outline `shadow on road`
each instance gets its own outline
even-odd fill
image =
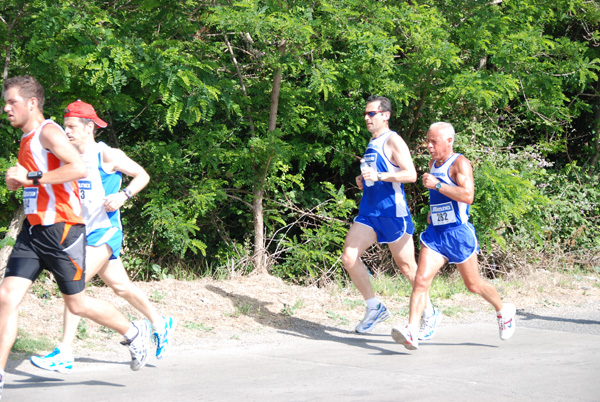
[[[44,371],[40,369],[40,375],[38,375],[23,371],[17,368],[22,364],[31,364],[28,359],[20,359],[18,360],[11,360],[7,366],[7,372],[9,372],[13,375],[18,375],[26,378],[16,380],[11,384],[6,384],[5,388],[9,389],[32,388],[48,388],[70,386],[76,384],[90,386],[100,386],[104,387],[108,386],[113,387],[125,387],[125,384],[120,384],[94,380],[80,381],[69,381],[69,377],[58,378],[48,377],[43,375]],[[99,360],[83,358],[77,360],[80,361],[97,362],[118,364],[121,362],[111,362],[103,360]]]
[[[60,387],[76,384],[92,386],[101,386],[124,387],[124,384],[109,383],[105,382],[92,380],[86,381],[69,381],[69,377],[56,378],[45,376],[46,371],[39,369],[39,374],[27,372],[18,368],[22,365],[32,365],[28,356],[23,358],[11,359],[7,362],[6,372],[24,377],[24,379],[15,380],[13,384],[6,384],[4,388],[13,388]],[[99,363],[112,364],[125,364],[129,366],[130,362],[122,362],[103,360],[88,358],[78,358],[77,362]]]
[[[565,323],[569,323],[583,325],[600,325],[600,321],[596,320],[576,318],[555,317],[551,316],[547,316],[526,312],[522,311],[518,311],[517,314],[520,320],[531,321],[536,320],[551,321]]]
[[[270,302],[264,302],[255,298],[226,291],[213,285],[207,285],[206,289],[231,300],[234,306],[245,305],[253,306],[245,313],[259,324],[277,329],[281,333],[306,339],[325,340],[344,343],[348,345],[364,348],[381,355],[409,354],[403,352],[404,348],[394,342],[390,336],[379,334],[369,334],[365,336],[346,330],[309,321],[281,313],[273,313],[269,308]]]

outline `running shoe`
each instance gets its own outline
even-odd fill
[[[509,303],[505,303],[501,311],[497,312],[497,316],[499,328],[500,340],[506,340],[510,339],[513,335],[515,331],[516,327],[516,322],[515,318],[516,314],[516,308],[514,304]]]
[[[4,375],[0,375],[0,402],[2,398],[2,394],[4,383],[3,379]]]
[[[376,309],[370,309],[367,307],[364,319],[356,326],[355,331],[358,333],[367,333],[373,330],[376,324],[389,318],[389,313],[385,306],[381,302]]]
[[[430,316],[426,316],[424,312],[421,319],[421,323],[418,335],[418,339],[421,341],[426,341],[430,340],[435,336],[437,328],[441,321],[442,317],[441,311],[433,306],[434,314]]]
[[[138,329],[138,334],[131,340],[122,341],[121,344],[128,346],[132,359],[130,368],[134,371],[140,370],[141,368],[145,366],[148,356],[150,331],[150,323],[146,320],[138,320],[131,323]]]
[[[392,337],[394,340],[396,342],[403,345],[406,349],[410,350],[414,350],[418,349],[419,340],[413,336],[407,325],[405,328],[394,327],[392,330]]]
[[[51,353],[45,356],[31,356],[30,360],[32,364],[42,369],[52,371],[56,371],[60,373],[67,374],[71,372],[73,368],[74,358],[72,352],[63,351],[57,346]]]
[[[173,334],[176,328],[177,322],[173,317],[163,317],[164,323],[164,330],[159,334],[156,330],[153,335],[157,346],[156,353],[156,359],[162,359],[170,348],[173,342]]]

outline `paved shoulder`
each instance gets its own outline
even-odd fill
[[[596,374],[600,371],[600,335],[578,330],[568,332],[555,328],[537,328],[535,321],[555,321],[548,317],[518,316],[519,329],[510,341],[504,342],[499,339],[495,322],[443,325],[432,341],[423,343],[419,350],[410,352],[394,342],[389,334],[390,327],[381,324],[376,334],[362,335],[330,328],[315,335],[281,331],[274,342],[244,344],[208,345],[193,348],[173,347],[171,356],[159,362],[153,359],[141,372],[131,372],[125,357],[122,362],[82,360],[70,375],[44,372],[31,366],[28,361],[20,362],[8,372],[4,393],[7,401],[36,400],[42,395],[45,401],[64,401],[75,395],[85,395],[86,402],[167,400],[188,401],[314,401],[331,400],[350,401],[459,400],[597,401],[600,389]],[[590,318],[591,323],[574,321],[574,325],[598,325],[595,318]]]

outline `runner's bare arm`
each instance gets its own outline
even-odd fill
[[[472,167],[470,161],[461,154],[456,160],[450,168],[449,174],[451,178],[457,185],[457,187],[445,185],[442,186],[438,191],[444,195],[456,201],[472,204],[474,200],[474,183]],[[429,173],[425,173],[423,176],[423,183],[426,188],[430,189],[434,189],[439,180]]]
[[[39,180],[40,184],[60,184],[76,180],[87,177],[87,169],[81,158],[79,153],[60,129],[53,125],[49,124],[44,126],[40,135],[40,141],[43,147],[48,150],[63,162],[63,165],[56,169],[44,173],[42,178]],[[7,170],[6,178],[8,189],[15,190],[24,185],[31,185],[33,180],[27,179],[27,170],[17,163],[17,166],[12,167]]]
[[[468,204],[472,204],[474,200],[474,182],[472,166],[470,162],[466,157],[461,155],[457,159],[451,168],[449,172],[452,178],[458,186],[454,190],[453,194],[448,196],[454,200]]]
[[[390,160],[402,169],[398,172],[386,172],[381,174],[383,181],[406,183],[414,183],[417,179],[417,173],[408,147],[404,140],[398,135],[391,135],[387,141],[385,147],[385,151],[387,155],[390,155]]]
[[[112,166],[113,171],[119,171],[133,178],[127,186],[133,195],[138,193],[148,184],[150,177],[143,167],[131,159],[122,150],[111,148],[103,151],[103,162],[108,165]],[[106,196],[105,208],[109,212],[120,208],[128,199],[124,192],[120,192]]]

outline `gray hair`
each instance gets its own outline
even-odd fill
[[[442,134],[445,138],[451,138],[452,140],[452,144],[454,143],[455,135],[455,130],[451,123],[444,122],[436,122],[430,125],[429,130],[435,130]]]
[[[381,111],[388,112],[392,112],[392,107],[391,102],[387,97],[381,96],[373,95],[369,97],[368,98],[366,102],[367,104],[375,102],[380,102],[378,109]]]

